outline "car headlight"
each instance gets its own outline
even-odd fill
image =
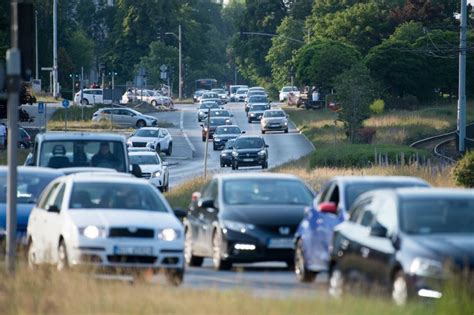
[[[222,140],[219,138],[214,138],[215,143],[216,142],[220,142]]]
[[[207,132],[208,130],[207,126],[206,128],[205,126],[204,131]]]
[[[153,173],[153,177],[160,177],[161,175],[161,171],[157,171]]]
[[[158,238],[164,241],[173,241],[179,238],[180,236],[180,232],[174,229],[170,228],[166,228],[161,230],[160,230],[158,234]]]
[[[256,115],[253,113],[251,113],[250,116],[253,117]]]
[[[255,229],[255,225],[251,224],[234,221],[228,220],[223,220],[223,223],[224,227],[230,230],[238,231],[242,233],[244,233],[248,230],[251,230]]]
[[[410,266],[410,272],[417,275],[424,276],[438,276],[442,274],[443,272],[443,264],[439,261],[425,258],[417,257],[412,262]]]
[[[106,229],[103,227],[99,227],[91,225],[83,228],[79,228],[79,233],[84,236],[91,239],[95,239],[101,237],[101,238],[106,237]]]
[[[127,146],[132,146],[133,144],[131,140],[128,140],[127,142]]]
[[[226,157],[227,155],[227,153],[221,153],[221,156]]]
[[[234,151],[233,153],[232,151],[232,156],[234,157],[238,157],[239,153]]]
[[[288,122],[286,121],[284,121],[284,125],[287,126],[288,124]]]
[[[266,153],[266,151],[264,150],[262,150],[258,152],[259,157],[260,156],[264,156]]]

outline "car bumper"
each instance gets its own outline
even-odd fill
[[[225,229],[223,246],[224,258],[233,262],[251,262],[274,261],[280,261],[284,262],[293,261],[294,257],[294,247],[289,245],[286,248],[275,248],[270,245],[271,239],[286,239],[290,245],[293,243],[293,237],[283,237],[280,235],[268,235],[260,237],[256,237],[252,235],[247,234]]]
[[[444,282],[441,278],[428,277],[415,275],[414,274],[410,274],[406,276],[406,280],[409,288],[409,293],[412,297],[434,299],[438,299],[442,297],[442,290]]]
[[[262,119],[262,115],[251,116],[249,115],[248,119],[252,121],[260,121]]]
[[[161,190],[163,188],[164,184],[164,178],[160,177],[161,178],[150,178],[149,180],[151,184]]]
[[[233,158],[233,161],[237,163],[239,167],[240,166],[256,166],[261,165],[266,161],[266,157],[259,157],[261,156],[254,158],[256,157],[249,158],[243,157]]]
[[[176,241],[166,242],[155,239],[155,240],[139,238],[134,239],[130,238],[123,238],[111,239],[110,238],[100,241],[93,241],[91,240],[80,242],[78,246],[68,249],[69,258],[71,266],[83,266],[113,269],[122,268],[133,269],[150,268],[154,269],[169,268],[182,268],[184,261],[184,245],[182,241]],[[140,249],[141,253],[133,252]],[[129,250],[129,253],[125,253],[124,250]],[[120,247],[122,252],[117,252]],[[142,252],[145,248],[147,253]]]
[[[232,162],[232,156],[230,155],[222,156],[221,154],[220,159],[221,164],[231,164]]]
[[[274,125],[268,124],[266,125],[262,125],[262,130],[269,131],[283,131],[288,129],[288,125],[282,124]]]
[[[229,140],[227,139],[220,139],[220,141],[215,141],[215,138],[214,140],[214,146],[218,149],[222,149],[224,148],[226,143]]]

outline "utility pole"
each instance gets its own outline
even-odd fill
[[[39,66],[38,60],[39,56],[38,55],[38,12],[39,11],[35,10],[35,79],[38,80],[39,78],[39,71],[38,64]]]
[[[54,0],[53,5],[53,97],[57,98],[59,95],[58,70],[58,66],[57,45],[57,1],[59,0]]]
[[[208,108],[207,115],[207,126],[203,128],[207,128],[206,135],[205,151],[204,164],[204,179],[206,179],[207,175],[207,169],[208,151],[209,140],[210,126],[210,108]]]
[[[21,78],[21,58],[19,49],[18,26],[18,0],[11,0],[11,47],[6,54],[7,76],[8,102],[7,112],[8,116],[8,145],[7,149],[8,163],[7,207],[7,223],[6,266],[8,272],[13,274],[15,270],[16,238],[17,218],[17,165],[18,161],[17,157],[18,121],[18,115]]]
[[[178,38],[179,44],[179,100],[183,99],[182,98],[183,79],[182,74],[182,34],[181,23],[179,26]]]
[[[458,111],[457,124],[459,139],[459,143],[458,147],[460,152],[465,152],[465,145],[466,123],[466,65],[467,43],[467,0],[461,0],[461,7],[460,30],[460,39],[459,62],[459,88]]]

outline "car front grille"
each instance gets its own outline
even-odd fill
[[[147,179],[151,178],[151,173],[143,173],[142,171],[141,177]]]
[[[280,225],[278,226],[258,226],[258,229],[274,235],[278,235],[282,237],[290,237],[294,236],[295,233],[297,228],[296,226]]]
[[[138,229],[126,228],[111,228],[109,232],[109,237],[112,238],[118,237],[139,238],[153,238],[155,233],[153,229],[137,228]]]
[[[147,256],[127,255],[108,255],[107,258],[110,263],[119,263],[140,264],[153,264],[156,262],[157,258],[156,256]]]
[[[132,142],[132,146],[135,147],[146,147],[147,143],[148,142]]]

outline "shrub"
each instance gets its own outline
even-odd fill
[[[469,151],[471,152],[467,152],[461,160],[459,160],[453,169],[453,174],[455,182],[459,185],[469,188],[474,188],[474,151]]]
[[[371,110],[373,114],[379,115],[383,113],[384,112],[385,104],[384,100],[380,99],[376,99],[370,106],[370,110]]]

